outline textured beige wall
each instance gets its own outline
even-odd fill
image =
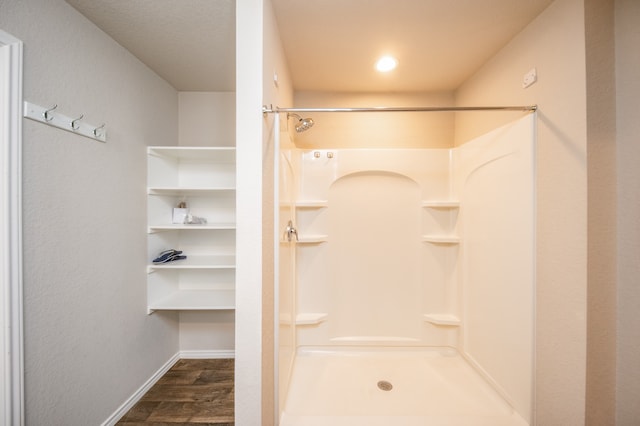
[[[178,92],[178,145],[185,146],[235,146],[235,92]],[[235,316],[233,312],[223,311],[203,311],[193,312],[185,311],[179,313],[179,345],[180,351],[218,351],[233,352],[234,348],[235,328]]]
[[[637,425],[640,418],[640,354],[640,316],[637,311],[640,306],[640,261],[640,191],[638,185],[640,181],[640,121],[638,117],[638,104],[640,97],[640,83],[638,79],[638,70],[640,70],[640,2],[636,0],[616,0],[615,20],[616,24],[616,63],[618,162],[618,194],[618,273],[617,360],[618,364],[617,381],[617,426]]]
[[[587,285],[587,153],[584,6],[583,0],[557,0],[486,64],[456,92],[456,104],[463,105],[538,104],[537,149],[537,220],[536,361],[536,420],[538,425],[551,426],[585,425],[585,400]],[[514,113],[476,113],[459,114],[456,118],[456,144],[462,143],[514,118]],[[526,90],[521,87],[523,74],[533,67],[537,68],[538,82]]]
[[[186,146],[235,146],[235,92],[180,92],[178,97],[179,103],[179,145]]]
[[[428,113],[420,112],[402,113],[300,113],[301,116],[314,118],[315,124],[313,128],[303,133],[296,133],[294,129],[295,118],[288,119],[290,133],[298,148],[334,149],[341,148],[452,148],[453,136],[454,113],[448,112]],[[338,93],[316,92],[295,92],[294,107],[361,107],[384,106],[402,107],[423,106],[453,106],[453,94],[448,92],[428,93]]]
[[[615,424],[616,334],[616,190],[615,75],[614,0],[585,0],[586,65],[587,75],[588,226],[588,285],[587,332],[586,424],[595,426]]]
[[[146,145],[174,145],[177,140],[177,91],[62,0],[1,0],[0,5],[0,27],[24,42],[24,99],[42,105],[58,104],[60,113],[70,115],[84,113],[88,123],[106,123],[108,139],[102,143],[30,120],[24,119],[23,149],[24,351],[26,425],[97,425],[103,422],[178,351],[178,328],[175,314],[166,313],[146,314],[146,194]]]

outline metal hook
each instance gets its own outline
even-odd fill
[[[43,114],[44,120],[48,122],[52,120],[53,120],[53,116],[49,113],[54,110],[59,106],[56,104],[51,108],[49,109],[44,111]]]
[[[103,124],[99,126],[93,130],[93,135],[97,137],[99,136],[98,134],[100,129],[104,129],[105,125],[105,123],[103,123]]]
[[[71,121],[71,128],[74,130],[78,130],[80,129],[80,125],[76,126],[76,122],[82,119],[83,119],[84,115],[85,114],[81,114],[81,116]]]

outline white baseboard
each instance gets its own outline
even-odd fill
[[[114,426],[148,391],[173,365],[181,359],[222,359],[235,358],[235,350],[198,351],[181,351],[175,354],[157,371],[132,395],[106,420],[100,426]]]
[[[179,352],[173,356],[157,371],[132,395],[107,419],[103,422],[101,426],[114,426],[147,392],[181,357],[181,353]]]
[[[181,359],[224,359],[235,358],[235,350],[214,350],[210,351],[206,350],[187,350],[185,351],[180,351],[179,354]]]

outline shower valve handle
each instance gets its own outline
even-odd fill
[[[287,241],[291,242],[294,234],[295,236],[295,240],[299,242],[298,234],[296,229],[293,225],[292,221],[290,219],[285,230],[285,234],[287,238]]]

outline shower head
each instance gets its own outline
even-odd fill
[[[303,118],[298,115],[299,114],[292,113],[288,113],[286,118],[293,117],[294,117],[298,119],[298,121],[295,126],[295,128],[296,132],[301,133],[307,130],[313,126],[314,122],[312,118]]]

